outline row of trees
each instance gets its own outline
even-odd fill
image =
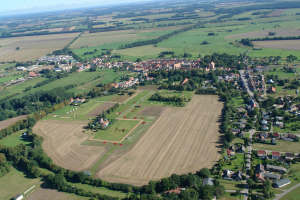
[[[149,98],[152,101],[156,101],[171,102],[184,102],[188,100],[185,98],[184,98],[177,96],[169,96],[171,97],[166,96],[166,97],[161,95],[160,93],[156,93]]]
[[[26,95],[21,98],[16,98],[11,100],[1,101],[0,104],[0,121],[20,115],[25,115],[29,114],[33,112],[38,112],[42,110],[46,112],[47,114],[51,112],[53,110],[55,110],[51,103],[58,104],[71,98],[75,97],[75,93],[68,93],[65,91],[72,88],[76,86],[72,84],[64,87],[55,88],[51,90],[47,91],[38,91],[34,93],[30,93]]]

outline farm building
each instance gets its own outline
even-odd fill
[[[23,195],[19,194],[18,194],[12,199],[16,200],[20,200],[23,199]]]
[[[277,90],[273,87],[270,87],[269,89],[269,93],[275,93],[276,91]]]
[[[286,173],[287,169],[283,167],[271,165],[268,165],[267,163],[266,168],[267,170],[276,171],[282,173]]]
[[[274,187],[277,188],[278,188],[282,187],[291,183],[291,182],[288,178],[284,178],[280,180],[279,180],[274,183]]]

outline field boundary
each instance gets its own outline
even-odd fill
[[[119,141],[112,141],[106,140],[92,139],[96,136],[95,135],[90,138],[89,140],[99,141],[104,142],[119,143],[121,143],[130,135],[132,131],[134,131],[137,127],[138,126],[144,121],[142,120],[140,120],[138,124],[130,130],[128,134],[127,134]],[[137,121],[139,120],[131,119],[120,119],[118,120],[129,121]]]

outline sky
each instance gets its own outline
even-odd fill
[[[74,9],[83,7],[104,6],[112,4],[125,3],[138,2],[142,2],[147,0],[108,0],[110,1],[104,0],[1,0],[0,13],[0,15],[10,15],[14,14],[31,13],[41,11],[54,10],[71,9],[75,8]]]

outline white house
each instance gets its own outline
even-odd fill
[[[23,199],[23,195],[19,194],[18,194],[12,199],[16,200],[20,200]]]

